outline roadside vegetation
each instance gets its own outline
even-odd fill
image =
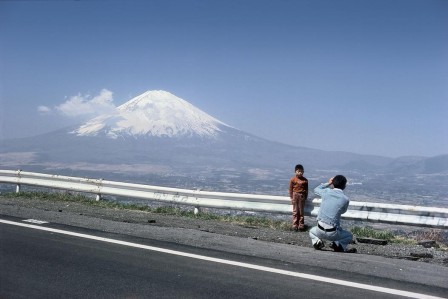
[[[290,228],[290,224],[283,221],[272,220],[265,217],[245,216],[220,215],[204,212],[195,214],[192,209],[183,209],[179,207],[168,206],[152,207],[147,205],[141,204],[124,203],[116,201],[103,199],[104,200],[97,201],[87,196],[70,192],[52,192],[28,191],[26,192],[15,193],[11,192],[5,193],[0,193],[0,197],[10,197],[28,199],[38,198],[41,200],[75,202],[86,204],[93,206],[108,208],[134,210],[144,211],[158,214],[173,215],[183,217],[193,218],[205,220],[213,220],[224,221],[246,226],[261,227],[268,227],[274,229],[282,229],[286,230]]]
[[[206,212],[202,212],[195,214],[191,208],[187,209],[179,207],[165,206],[152,207],[146,204],[125,203],[112,200],[105,199],[97,201],[92,198],[80,193],[70,192],[53,192],[31,191],[24,191],[26,192],[14,193],[15,192],[0,193],[0,197],[31,199],[38,198],[41,200],[55,201],[76,202],[88,205],[106,208],[144,211],[152,213],[192,218],[204,220],[212,220],[229,222],[244,226],[255,227],[262,227],[280,230],[291,230],[289,222],[271,219],[267,217],[256,216],[232,215],[220,215]],[[419,241],[426,240],[433,240],[440,244],[442,250],[447,250],[448,246],[447,234],[446,231],[434,229],[421,230],[410,233],[404,233],[398,234],[388,230],[379,230],[366,226],[355,226],[350,229],[354,236],[359,237],[386,240],[392,243],[411,244],[415,244]]]
[[[355,236],[360,237],[368,238],[379,239],[390,241],[394,241],[396,238],[395,234],[393,232],[386,230],[376,230],[372,228],[368,227],[362,227],[356,226],[352,228],[351,227],[351,231]]]

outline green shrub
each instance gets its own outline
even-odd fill
[[[351,227],[351,231],[355,236],[360,237],[372,238],[377,239],[381,239],[391,241],[395,239],[395,234],[390,231],[384,231],[376,230],[372,228],[368,227],[360,227],[356,226],[352,228]]]

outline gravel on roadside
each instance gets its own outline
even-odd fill
[[[312,247],[309,236],[307,232],[296,232],[292,230],[282,230],[241,224],[216,220],[206,220],[199,218],[192,218],[141,211],[100,207],[81,203],[51,200],[36,198],[31,199],[17,198],[11,198],[0,196],[0,212],[13,209],[19,216],[21,208],[30,208],[61,213],[75,214],[127,223],[136,223],[151,226],[181,228],[192,229],[210,233],[251,239],[268,242],[288,244],[292,246]],[[378,245],[356,242],[351,246],[356,248],[358,253],[381,256],[391,258],[413,260],[417,263],[422,262],[448,266],[448,252],[446,244],[436,243],[436,247],[426,248],[420,245],[399,243],[389,243],[385,245]],[[390,227],[395,231],[409,232],[420,228],[406,227]],[[312,217],[307,217],[306,222],[309,226],[314,225],[315,221]],[[324,250],[331,250],[328,243]],[[354,224],[344,223],[347,228]],[[447,235],[447,231],[442,229],[442,234]],[[385,229],[386,225],[377,225]]]

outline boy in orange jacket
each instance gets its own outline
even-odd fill
[[[292,226],[295,231],[305,231],[304,216],[304,212],[305,202],[308,196],[308,180],[303,176],[304,170],[302,165],[299,164],[295,166],[295,175],[290,179],[289,190],[289,195],[291,200],[292,208]]]

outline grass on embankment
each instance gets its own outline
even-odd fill
[[[203,212],[196,214],[192,211],[170,206],[152,207],[142,204],[121,203],[116,201],[104,200],[96,201],[91,198],[81,194],[65,192],[32,192],[25,192],[15,193],[11,192],[5,193],[0,193],[0,197],[31,199],[37,198],[50,201],[55,201],[76,202],[88,205],[106,208],[119,209],[135,210],[167,215],[171,215],[206,220],[214,220],[234,223],[239,225],[255,227],[261,227],[279,230],[291,230],[290,222],[270,219],[266,217],[221,215]],[[362,227],[356,226],[351,228],[351,232],[357,237],[380,239],[395,243],[414,244],[421,240],[434,240],[442,244],[446,245],[446,238],[442,231],[433,229],[422,231],[405,236],[401,235],[397,235],[390,231],[386,230],[377,230],[370,227]]]
[[[176,207],[168,206],[156,207],[152,207],[143,204],[121,203],[116,201],[104,200],[96,201],[91,198],[81,194],[70,193],[66,192],[36,192],[25,192],[15,193],[11,192],[5,193],[0,193],[0,197],[17,198],[30,199],[39,198],[40,200],[72,202],[76,202],[88,205],[106,208],[144,211],[154,213],[206,220],[215,220],[229,222],[244,225],[258,227],[267,227],[275,229],[284,230],[290,229],[290,224],[283,221],[272,220],[264,217],[246,216],[217,215],[215,214],[203,212],[196,214],[191,210],[187,210]]]

